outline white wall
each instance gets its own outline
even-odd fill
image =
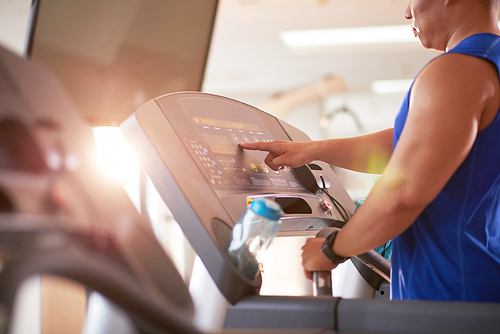
[[[0,44],[12,50],[20,55],[22,55],[24,48],[25,39],[27,31],[31,1],[27,0],[0,0]]]

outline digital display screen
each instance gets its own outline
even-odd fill
[[[255,131],[259,132],[262,131],[258,125],[240,122],[213,119],[197,117],[193,117],[194,124],[200,125],[211,126],[225,128],[240,130],[251,131]]]

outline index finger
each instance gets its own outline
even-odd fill
[[[270,151],[271,143],[269,142],[259,142],[249,143],[243,142],[238,144],[241,148],[246,149],[253,150],[266,151]]]

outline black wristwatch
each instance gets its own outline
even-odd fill
[[[333,264],[339,264],[344,262],[349,259],[349,257],[345,258],[346,257],[341,257],[334,252],[333,250],[333,246],[336,236],[339,231],[335,231],[329,235],[326,239],[321,249],[324,254],[328,257]]]

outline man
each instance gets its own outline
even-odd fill
[[[361,207],[334,239],[331,248],[336,258],[348,257],[368,251],[393,239],[391,299],[457,300],[466,301],[500,301],[500,94],[498,69],[500,62],[500,34],[498,26],[498,0],[411,0],[404,15],[412,23],[413,30],[423,47],[446,52],[432,61],[419,73],[408,94],[396,119],[395,128],[360,137],[299,143],[287,142],[240,144],[243,148],[270,151],[265,161],[273,170],[285,166],[296,167],[315,160],[323,160],[333,165],[363,172],[382,172],[369,169],[374,155],[387,162],[380,178]],[[320,250],[325,240],[321,238],[310,238],[303,247],[302,262],[306,276],[310,279],[312,271],[328,271],[337,266]]]

